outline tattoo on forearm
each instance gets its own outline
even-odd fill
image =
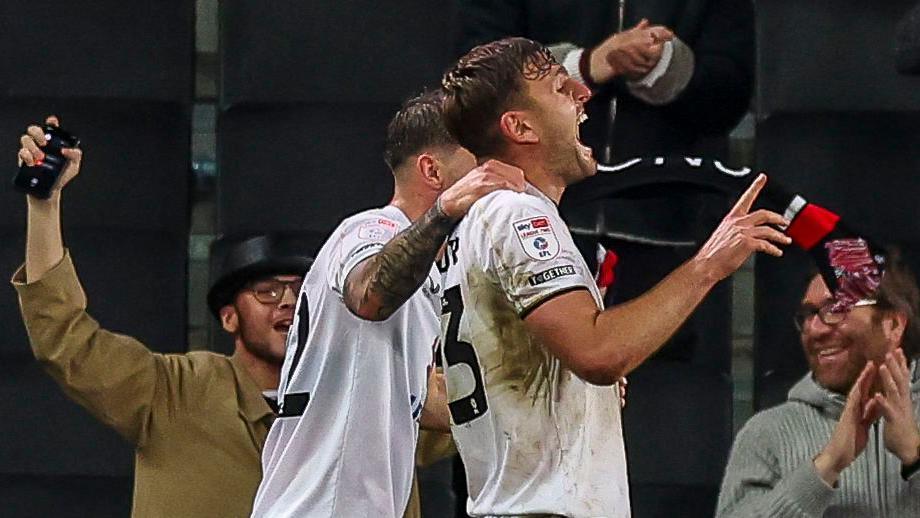
[[[438,252],[456,222],[440,211],[440,207],[436,204],[407,229],[388,242],[380,252],[368,260],[368,265],[360,279],[349,280],[349,285],[353,282],[363,284],[361,307],[373,303],[377,308],[377,318],[384,319],[393,314],[425,281]],[[348,292],[354,294],[352,287],[348,285]]]

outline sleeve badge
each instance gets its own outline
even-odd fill
[[[547,216],[537,216],[513,222],[512,227],[525,253],[533,259],[543,261],[555,258],[559,252],[559,241],[552,227],[552,223]]]

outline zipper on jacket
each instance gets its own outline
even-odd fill
[[[875,439],[875,451],[876,453],[875,472],[879,502],[879,509],[881,518],[887,516],[886,503],[886,496],[883,490],[883,457],[884,451],[882,445],[879,420],[873,424]],[[870,468],[870,474],[873,472]]]

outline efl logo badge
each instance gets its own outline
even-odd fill
[[[398,230],[398,225],[394,222],[384,219],[379,219],[376,221],[362,224],[359,229],[358,238],[371,241],[388,241],[394,237]]]
[[[521,245],[528,256],[537,260],[548,260],[557,256],[559,251],[559,243],[548,217],[543,216],[539,216],[513,222],[512,227],[519,240]]]

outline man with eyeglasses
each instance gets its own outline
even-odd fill
[[[312,263],[312,257],[322,239],[313,235],[306,244],[305,236],[294,234],[224,236],[213,243],[211,252],[215,281],[208,293],[208,306],[225,331],[234,337],[234,354],[241,354],[270,364],[271,379],[266,380],[266,389],[274,392],[278,384],[280,368],[285,356],[287,334],[293,320],[293,309],[303,281],[305,266]]]
[[[776,516],[780,517],[845,516],[920,516],[920,371],[916,359],[920,350],[920,297],[915,279],[896,253],[889,254],[878,289],[870,296],[842,304],[839,290],[831,291],[821,274],[812,276],[794,319],[811,372],[790,389],[788,402],[756,414],[739,433],[734,444],[721,489],[717,513],[718,517]]]
[[[25,264],[12,277],[33,351],[38,361],[68,396],[136,447],[133,517],[236,517],[248,515],[261,475],[260,454],[275,413],[262,393],[277,388],[287,332],[293,318],[294,302],[316,246],[309,236],[281,235],[245,236],[218,240],[213,247],[217,278],[208,295],[209,308],[235,343],[232,357],[205,351],[166,355],[153,352],[135,338],[106,330],[87,313],[87,301],[68,250],[63,247],[60,210],[62,188],[78,174],[83,153],[77,149],[64,149],[67,164],[49,200],[28,197],[28,225]],[[30,165],[43,157],[44,135],[40,127],[32,125],[21,139],[20,160]],[[46,122],[57,125],[56,117]]]

